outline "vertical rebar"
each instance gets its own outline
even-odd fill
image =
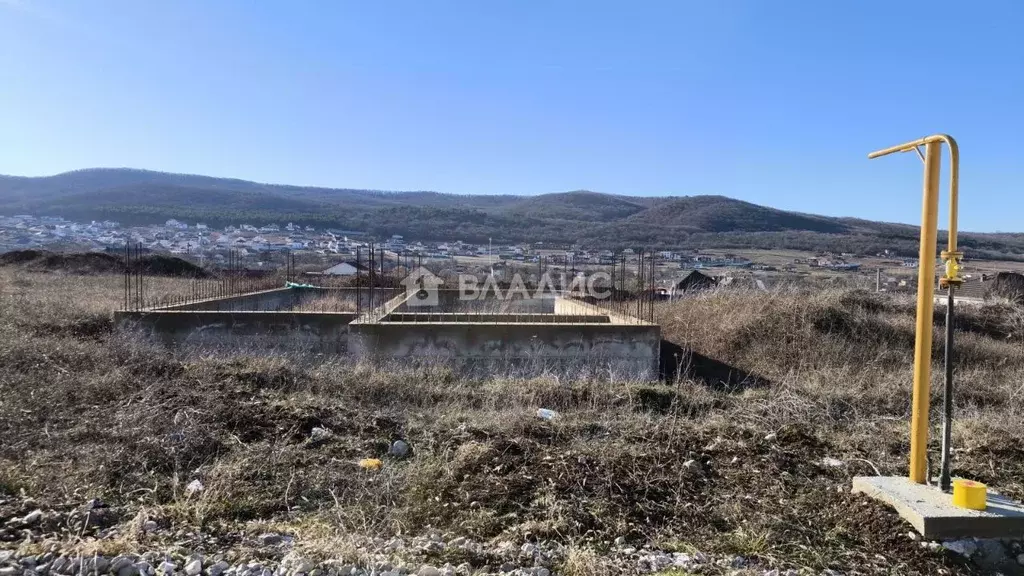
[[[625,286],[625,256],[624,254],[620,256],[619,261],[615,264],[620,268],[619,279],[619,286],[617,287],[616,298],[616,312],[620,314],[622,313],[622,306],[623,296],[622,291]]]
[[[139,260],[140,256],[141,244],[137,243],[135,248],[134,269],[136,290],[135,303],[135,309],[140,310],[142,306],[141,303],[142,299],[141,282],[141,268]]]
[[[129,305],[129,277],[128,272],[130,264],[128,254],[128,242],[126,238],[125,247],[123,254],[123,259],[124,267],[123,272],[124,276],[123,281],[124,302],[123,309],[128,311]]]
[[[640,248],[638,252],[638,264],[637,272],[638,276],[637,281],[637,307],[636,316],[638,319],[641,315],[642,300],[643,292],[643,257],[644,253],[643,248]]]
[[[650,279],[651,295],[647,321],[653,323],[654,317],[654,311],[656,292],[656,254],[652,249],[651,254],[651,275]]]
[[[360,286],[360,249],[358,246],[356,249],[355,283],[356,287],[356,309],[357,315],[361,315],[362,311],[361,293]]]

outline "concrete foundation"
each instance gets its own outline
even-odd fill
[[[450,294],[442,294],[436,306],[411,306],[410,302],[396,299],[376,319],[357,319],[349,327],[349,354],[354,358],[376,360],[409,360],[458,363],[493,372],[512,371],[542,372],[546,371],[597,372],[624,378],[648,380],[657,378],[660,358],[660,327],[654,324],[623,317],[589,304],[559,297],[522,299],[518,303],[528,310],[543,309],[551,312],[500,313],[448,312],[459,307],[448,300]]]
[[[174,311],[216,311],[220,312],[235,311],[274,311],[289,310],[298,304],[300,297],[300,291],[295,289],[280,288],[241,295],[215,298],[209,298],[185,304],[165,306],[152,309],[153,312]]]
[[[970,537],[985,538],[1021,538],[1024,534],[1024,506],[1000,495],[989,492],[986,511],[975,511],[957,507],[952,504],[952,495],[940,491],[937,487],[914,483],[905,477],[854,477],[853,482],[853,492],[866,494],[891,506],[924,537],[930,539],[946,539]]]
[[[208,348],[304,351],[318,353],[343,354],[347,352],[348,326],[357,316],[352,313],[279,312],[233,311],[229,312],[165,310],[149,312],[115,312],[115,322],[121,327],[138,331],[157,341],[174,346],[194,346]]]
[[[297,287],[295,288],[281,288],[225,297],[208,298],[184,304],[155,307],[149,310],[154,312],[165,311],[217,311],[221,312],[234,311],[258,311],[262,312],[277,311],[289,311],[307,304],[313,303],[319,298],[328,298],[340,303],[348,303],[354,311],[357,307],[357,302],[361,302],[361,308],[366,309],[379,304],[395,296],[399,292],[391,290],[376,290],[373,303],[368,289],[357,290],[353,288],[317,288]]]
[[[364,313],[295,311],[304,304],[321,297],[360,299],[369,297],[367,290],[357,293],[349,289],[284,288],[140,311],[115,313],[115,321],[171,345],[193,345],[207,348],[296,350],[330,354],[346,354],[354,360],[440,362],[464,365],[495,372],[538,373],[552,371],[609,375],[615,378],[649,380],[658,378],[661,340],[659,326],[582,302],[551,295],[502,299],[463,300],[456,290],[441,290],[425,305],[420,293],[378,291],[371,310],[369,300],[363,302]]]
[[[461,361],[478,366],[484,363],[497,369],[505,365],[515,368],[532,365],[544,370],[563,368],[589,368],[614,371],[624,378],[654,379],[657,375],[659,357],[660,333],[657,327],[628,326],[594,323],[567,324],[456,322],[387,322],[368,324],[356,322],[349,326],[349,352],[353,357],[379,359],[415,359],[435,361]]]

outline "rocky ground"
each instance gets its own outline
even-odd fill
[[[215,536],[167,525],[166,519],[136,516],[123,523],[121,512],[96,499],[69,510],[42,510],[30,499],[20,501],[0,500],[0,507],[7,515],[0,529],[0,576],[361,576],[464,576],[475,575],[544,576],[556,575],[593,576],[617,574],[798,576],[812,574],[835,576],[845,573],[837,570],[779,569],[765,567],[759,559],[733,554],[709,554],[693,549],[672,551],[630,542],[623,536],[594,548],[572,547],[550,540],[479,542],[466,537],[434,532],[425,536],[353,539],[339,544],[338,557],[333,558],[321,545],[315,553],[304,553],[302,543],[295,535],[281,532],[247,533],[243,531]],[[1011,575],[1024,573],[1024,541],[969,539],[940,542],[923,540],[916,532],[908,531],[905,539],[935,553],[947,553],[961,560],[963,571]],[[952,573],[940,568],[938,574]]]

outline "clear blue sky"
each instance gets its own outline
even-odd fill
[[[569,1],[527,0],[258,0],[95,0],[0,0],[0,174],[45,175],[86,167],[134,167],[284,183],[397,190],[532,194],[580,189],[635,195],[721,194],[781,208],[913,223],[919,219],[921,165],[913,154],[868,161],[865,153],[941,130],[957,137],[963,151],[961,225],[972,230],[1024,230],[1024,28],[1024,3],[1019,0],[942,1],[840,0]],[[945,93],[928,94],[947,82]]]

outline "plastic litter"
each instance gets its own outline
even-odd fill
[[[196,493],[201,492],[204,488],[203,484],[197,479],[195,479],[186,486],[185,490],[188,495],[192,495]]]
[[[549,421],[554,419],[558,417],[559,413],[553,410],[541,408],[537,410],[537,416],[542,419]]]

